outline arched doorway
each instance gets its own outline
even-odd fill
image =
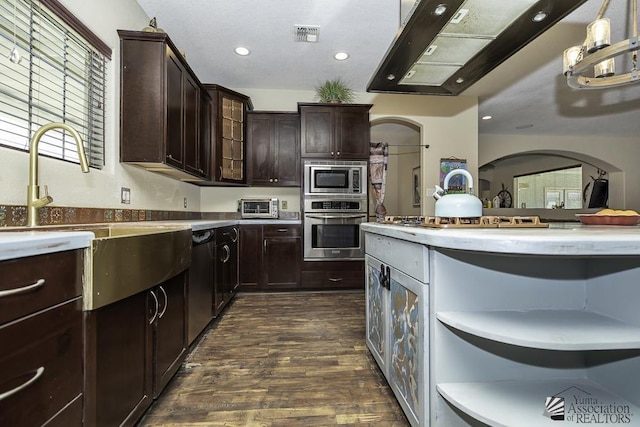
[[[418,196],[423,195],[421,191],[422,185],[422,153],[420,149],[421,145],[421,126],[407,119],[392,117],[386,117],[371,120],[371,142],[384,142],[389,144],[389,153],[387,169],[386,192],[384,202],[388,216],[414,216],[421,215],[421,204],[419,199],[415,200],[414,192],[415,188],[414,176],[417,172]],[[369,221],[375,221],[375,200],[369,191]]]
[[[623,173],[619,168],[605,161],[580,153],[561,150],[532,150],[530,151],[510,154],[479,166],[480,196],[489,199],[500,191],[502,184],[507,185],[512,192],[516,201],[518,188],[513,188],[514,177],[529,174],[538,174],[545,171],[561,169],[574,166],[581,166],[582,172],[581,189],[593,184],[593,179],[599,175],[599,170],[607,173],[603,176],[608,180],[609,194],[609,206],[624,206]],[[513,208],[522,208],[521,203],[517,203]],[[587,207],[586,203],[583,208]]]

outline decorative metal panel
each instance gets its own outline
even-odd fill
[[[384,360],[385,351],[384,346],[384,330],[385,326],[384,319],[384,313],[383,296],[385,291],[380,282],[380,270],[369,264],[367,265],[368,283],[368,291],[367,321],[368,341],[373,345],[381,360]]]
[[[419,420],[420,408],[419,394],[420,368],[420,331],[419,300],[418,295],[405,288],[395,280],[391,280],[391,348],[389,372],[390,380],[405,401],[415,418]]]

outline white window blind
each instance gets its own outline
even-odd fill
[[[38,1],[24,0],[0,0],[0,145],[17,149],[28,151],[31,136],[40,126],[52,122],[63,122],[75,128],[83,138],[87,158],[92,167],[101,169],[104,164],[104,129],[105,69],[107,58]],[[62,130],[55,129],[46,133],[40,141],[38,152],[43,155],[78,163],[77,149],[73,136]],[[8,57],[15,46],[21,58],[19,63],[12,62]]]

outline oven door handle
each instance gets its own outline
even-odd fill
[[[364,218],[367,216],[363,214],[359,215],[316,215],[306,214],[305,216],[309,218],[316,219],[347,219]]]

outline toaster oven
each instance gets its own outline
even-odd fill
[[[242,218],[252,218],[279,219],[279,200],[276,198],[252,198],[250,199],[243,199],[239,200],[239,209]]]

